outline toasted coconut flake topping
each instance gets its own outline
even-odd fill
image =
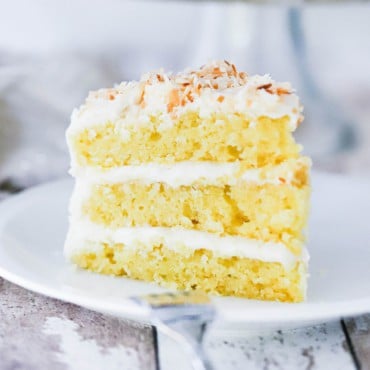
[[[276,93],[279,95],[290,94],[293,93],[287,89],[281,87],[277,87],[276,89]]]
[[[272,83],[266,83],[268,84],[259,85],[261,86],[257,87],[257,90],[261,90],[262,89],[271,94],[282,95],[290,94],[293,92],[288,89],[288,88],[280,86],[273,86]]]
[[[264,84],[262,85],[257,87],[257,90],[263,89],[267,91],[268,90],[272,87],[272,83],[266,83],[268,84]]]
[[[180,100],[179,91],[176,89],[174,89],[170,92],[169,97],[169,101],[167,107],[168,112],[172,112],[174,108],[180,104]]]
[[[143,106],[141,107],[145,106],[145,88],[143,85],[140,91],[139,98],[137,103],[139,104],[137,105]]]
[[[176,91],[169,94],[168,108],[170,112],[177,106],[181,106],[194,101],[194,96],[201,95],[204,90],[212,90],[223,91],[229,89],[239,88],[244,86],[248,87],[249,78],[245,72],[240,72],[236,69],[235,65],[227,61],[213,62],[203,66],[196,70],[186,70],[177,74],[165,74],[162,70],[159,72],[148,73],[142,77],[141,81],[147,85],[164,83],[169,82]],[[272,81],[255,87],[256,90],[264,90],[271,94],[279,95],[291,94],[289,87],[278,85]]]
[[[277,83],[267,75],[262,76],[258,75],[248,76],[244,71],[238,71],[234,64],[227,61],[212,62],[194,70],[188,69],[177,74],[167,73],[160,70],[143,75],[139,81],[129,82],[124,82],[113,88],[103,89],[90,93],[86,103],[93,105],[95,100],[107,100],[111,112],[115,111],[117,117],[130,116],[133,121],[137,120],[137,116],[147,116],[154,113],[166,111],[170,118],[182,113],[184,109],[195,109],[206,115],[215,110],[242,111],[247,110],[247,114],[252,118],[265,114],[272,117],[281,117],[285,115],[290,117],[290,124],[293,130],[303,121],[302,108],[289,83]],[[86,110],[82,106],[81,113]]]

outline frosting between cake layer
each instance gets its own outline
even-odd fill
[[[103,89],[90,93],[84,105],[73,112],[70,126],[68,130],[68,135],[72,135],[86,128],[97,125],[102,125],[108,122],[118,122],[120,128],[149,124],[151,116],[159,116],[162,122],[160,126],[164,129],[174,124],[174,119],[188,112],[197,112],[201,118],[219,113],[232,114],[239,112],[252,122],[256,121],[258,117],[266,116],[272,118],[289,117],[290,128],[293,132],[302,119],[302,109],[298,97],[293,91],[289,83],[277,83],[268,75],[247,76],[244,72],[238,72],[234,66],[226,62],[215,62],[194,71],[186,71],[177,75],[165,74],[162,70],[145,75],[138,81],[128,83],[124,82],[113,88]]]
[[[288,269],[293,267],[297,261],[308,262],[308,253],[304,247],[300,256],[295,256],[284,244],[280,243],[265,242],[238,236],[220,236],[207,232],[174,228],[144,226],[140,227],[129,227],[114,229],[107,228],[82,219],[75,220],[71,223],[72,226],[68,234],[65,249],[66,256],[69,257],[79,253],[91,253],[96,252],[101,248],[103,243],[114,244],[124,244],[125,248],[131,248],[140,250],[144,250],[153,246],[162,244],[176,251],[185,253],[190,250],[204,249],[212,251],[216,255],[222,257],[240,257],[260,260],[266,262],[278,262]]]
[[[303,166],[309,166],[311,161],[307,158],[299,158],[299,159],[287,161],[279,165],[265,168],[241,170],[241,163],[235,162],[222,163],[208,162],[194,162],[190,161],[178,162],[174,164],[163,164],[151,163],[139,165],[131,165],[114,168],[107,170],[100,170],[93,167],[73,167],[69,172],[75,177],[87,183],[121,183],[134,181],[138,181],[148,183],[162,182],[174,187],[185,185],[190,185],[196,182],[204,184],[217,184],[218,181],[228,185],[232,185],[239,181],[249,182],[262,185],[266,183],[275,184],[291,184],[294,179],[294,174],[296,170]]]

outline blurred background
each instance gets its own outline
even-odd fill
[[[21,188],[52,179],[66,176],[69,161],[64,135],[72,109],[82,103],[89,90],[109,86],[124,80],[138,79],[141,73],[162,67],[173,72],[188,66],[196,67],[212,59],[228,59],[249,73],[271,74],[274,79],[292,82],[305,106],[305,121],[296,135],[304,145],[306,154],[313,155],[317,169],[370,175],[370,3],[343,1],[298,1],[283,5],[278,1],[263,3],[220,1],[165,1],[73,0],[58,1],[36,0],[0,1],[0,193],[10,187]]]

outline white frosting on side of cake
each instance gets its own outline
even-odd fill
[[[94,184],[99,183],[118,183],[138,181],[145,183],[150,183],[161,182],[173,187],[184,185],[190,185],[195,182],[199,182],[203,184],[214,184],[221,180],[223,184],[229,185],[233,185],[239,181],[243,181],[258,184],[290,184],[294,178],[294,171],[303,166],[310,166],[310,160],[304,157],[294,160],[290,160],[276,166],[271,167],[267,169],[250,169],[241,171],[239,162],[218,163],[216,162],[196,162],[188,161],[178,162],[174,164],[164,164],[150,163],[139,165],[131,165],[114,168],[107,170],[102,170],[92,167],[72,167],[70,172],[73,176],[86,182]]]
[[[280,243],[265,242],[238,236],[220,236],[207,232],[191,230],[176,227],[172,228],[144,226],[140,227],[127,227],[115,229],[111,229],[82,219],[78,220],[75,219],[71,224],[71,228],[68,234],[65,246],[65,255],[69,258],[75,254],[97,252],[103,248],[102,243],[106,243],[111,244],[120,243],[124,244],[125,248],[131,248],[143,252],[154,245],[162,244],[171,249],[180,253],[188,253],[193,250],[204,249],[212,251],[216,256],[225,257],[238,257],[254,259],[267,262],[278,262],[288,269],[293,267],[297,261],[302,261],[306,263],[308,260],[308,254],[305,247],[300,256],[294,255],[284,244]]]
[[[124,82],[113,88],[102,89],[90,93],[84,105],[74,111],[71,118],[71,124],[67,132],[67,136],[72,136],[86,128],[113,122],[127,140],[130,140],[125,128],[149,124],[151,116],[160,117],[162,122],[158,129],[165,129],[172,126],[176,118],[188,112],[198,112],[201,118],[220,113],[243,114],[250,122],[256,122],[258,118],[263,116],[274,118],[289,117],[290,128],[293,132],[302,119],[302,108],[298,98],[289,83],[277,83],[268,75],[259,75],[249,76],[245,73],[237,71],[234,65],[226,62],[214,62],[193,71],[185,71],[176,75],[166,74],[161,70],[144,75],[141,80],[128,83]]]

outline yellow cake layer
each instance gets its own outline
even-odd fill
[[[95,242],[91,252],[76,252],[71,258],[72,262],[83,268],[101,273],[128,277],[157,283],[172,288],[203,291],[210,294],[242,297],[266,300],[272,300],[286,302],[299,302],[304,300],[305,292],[306,268],[303,262],[298,262],[292,269],[287,270],[279,263],[262,261],[235,257],[223,258],[215,256],[211,251],[202,249],[186,252],[176,252],[162,245],[154,246],[141,250],[125,248],[123,244],[117,244],[111,245],[103,244],[97,250]]]
[[[104,168],[108,168],[152,162],[163,163],[171,163],[188,160],[201,161],[231,162],[236,160],[243,161],[247,168],[255,168],[270,164],[278,164],[289,158],[297,158],[301,147],[294,141],[289,124],[289,118],[272,119],[265,117],[260,117],[256,122],[251,122],[241,114],[236,113],[227,115],[213,115],[208,118],[200,118],[198,114],[193,112],[185,114],[169,125],[163,123],[160,117],[151,117],[150,122],[143,125],[133,122],[129,123],[124,120],[113,122],[98,122],[95,126],[89,127],[76,134],[69,134],[70,149],[78,166],[96,166]]]
[[[233,186],[218,186],[204,185],[182,186],[174,188],[162,183],[147,184],[137,183],[93,185],[90,196],[84,202],[82,206],[83,214],[95,223],[113,228],[147,225],[165,227],[182,227],[186,229],[205,231],[225,235],[238,235],[265,241],[284,242],[294,253],[299,251],[303,239],[302,230],[306,225],[308,206],[309,189],[307,185],[298,186],[269,184],[261,185],[243,183]]]

